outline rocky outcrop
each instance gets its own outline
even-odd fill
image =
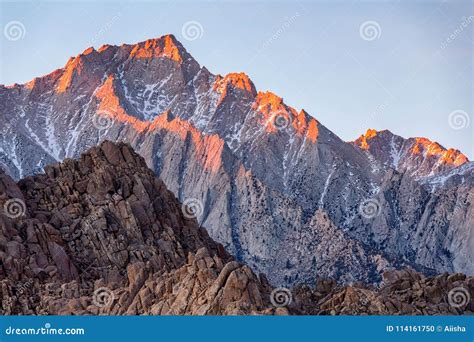
[[[459,274],[444,274],[433,277],[426,277],[410,269],[406,269],[399,271],[389,271],[384,273],[384,281],[380,287],[366,287],[361,284],[356,284],[349,286],[337,286],[333,280],[321,280],[314,289],[307,287],[298,287],[295,291],[295,301],[290,310],[301,313],[318,315],[445,315],[468,314],[474,312],[474,301],[472,300],[474,292],[474,278]]]
[[[45,173],[27,177],[16,184],[8,175],[0,174],[0,314],[9,315],[145,315],[341,314],[458,314],[472,312],[472,302],[459,303],[465,293],[471,298],[474,279],[461,274],[445,275],[429,278],[410,270],[385,273],[383,287],[342,286],[331,280],[322,280],[318,277],[315,289],[302,285],[292,289],[274,289],[263,274],[257,276],[251,268],[234,260],[219,243],[214,242],[192,216],[196,212],[186,205],[182,205],[146,165],[144,160],[126,144],[106,142],[82,155],[79,160],[69,159],[45,168]],[[337,257],[341,266],[334,269],[334,277],[349,282],[360,277],[356,274],[337,274],[342,268],[357,273],[368,263],[363,248],[334,227],[324,212],[318,211],[310,223],[319,238],[313,247],[316,267],[332,264]],[[458,300],[449,306],[449,291],[455,287],[460,292]],[[301,249],[301,260],[305,261],[312,250]],[[387,263],[381,256],[374,256],[374,262]],[[297,279],[301,281],[315,283],[315,278]],[[345,250],[346,258],[340,258],[343,252],[337,246]]]
[[[298,111],[286,104],[282,98],[270,92],[259,92],[248,77],[241,73],[219,76],[200,66],[173,36],[164,36],[133,45],[105,46],[97,50],[90,48],[70,60],[65,67],[26,84],[0,88],[0,163],[15,180],[36,173],[49,163],[79,156],[84,151],[106,139],[131,144],[180,202],[192,202],[198,210],[197,220],[215,241],[221,242],[227,251],[259,273],[266,273],[272,285],[289,286],[302,281],[312,283],[317,275],[347,282],[355,280],[371,283],[380,281],[382,273],[389,268],[410,266],[422,272],[463,272],[472,275],[472,202],[470,198],[474,176],[468,171],[462,154],[425,140],[394,138],[394,155],[389,133],[366,134],[365,145],[344,142],[321,123],[303,110]],[[325,256],[326,248],[317,247],[320,241],[332,241],[331,259]],[[326,212],[327,219],[313,219],[317,212]],[[397,167],[392,168],[399,152],[403,154]],[[414,171],[434,175],[420,179]]]
[[[2,300],[2,314],[141,314],[145,313],[164,314],[205,314],[248,313],[264,308],[267,302],[262,299],[263,285],[250,269],[234,261],[221,245],[211,240],[205,229],[199,227],[194,219],[189,217],[174,196],[146,165],[144,160],[127,145],[105,142],[81,156],[80,160],[70,160],[46,167],[44,174],[28,177],[15,184],[10,177],[2,173],[0,180],[1,229],[0,234],[0,292]],[[99,310],[104,301],[112,299],[105,311]]]
[[[362,150],[367,152],[379,162],[400,172],[408,174],[413,178],[420,179],[450,171],[469,162],[468,158],[458,150],[452,148],[448,149],[435,142],[423,137],[411,138],[406,139],[390,132],[389,130],[377,131],[369,128],[367,132],[354,141],[353,144]]]

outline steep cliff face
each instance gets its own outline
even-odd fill
[[[172,35],[132,45],[104,46],[97,50],[91,48],[69,61],[64,68],[25,84],[0,88],[0,163],[15,180],[33,174],[49,163],[79,156],[82,152],[106,139],[117,142],[125,141],[134,148],[181,202],[191,203],[195,207],[198,221],[229,252],[258,272],[265,272],[274,285],[290,285],[301,281],[310,282],[319,277],[332,276],[342,281],[378,282],[384,269],[409,265],[419,270],[472,272],[473,253],[468,244],[472,239],[472,175],[459,153],[437,153],[420,141],[418,149],[423,156],[431,150],[437,158],[412,159],[417,163],[393,168],[393,159],[379,157],[370,138],[367,150],[362,143],[346,143],[303,110],[297,111],[272,92],[259,92],[244,73],[232,73],[225,76],[214,75],[197,63]],[[398,151],[413,150],[413,145],[397,141]],[[329,254],[319,243],[331,240],[334,248]],[[423,178],[418,177],[412,170],[423,170]],[[379,144],[386,150],[386,139]]]
[[[381,199],[381,207],[392,207],[397,214],[387,227],[396,227],[401,234],[396,235],[387,233],[392,236],[385,241],[402,249],[407,246],[415,252],[415,262],[437,270],[437,264],[452,265],[447,269],[462,270],[471,275],[474,271],[474,255],[471,247],[474,242],[474,230],[473,226],[474,214],[472,205],[474,198],[474,162],[469,162],[466,156],[456,149],[447,149],[425,138],[415,138],[405,139],[388,131],[369,130],[353,143],[377,161],[401,173],[401,175],[389,170],[389,176],[381,188],[390,190],[396,197]],[[376,233],[379,237],[388,234],[380,232]],[[390,212],[386,212],[382,217],[389,217]],[[372,231],[377,232],[377,226]],[[399,236],[405,237],[400,241]]]

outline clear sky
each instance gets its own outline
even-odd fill
[[[259,90],[270,90],[284,98],[285,102],[298,110],[303,108],[344,140],[353,140],[368,128],[387,129],[404,137],[425,136],[447,147],[458,148],[473,160],[474,154],[473,81],[473,41],[474,15],[472,1],[258,1],[223,2],[207,1],[173,1],[167,2],[145,1],[60,1],[10,2],[1,0],[0,17],[2,31],[0,57],[0,84],[22,83],[65,65],[68,58],[76,55],[90,46],[98,47],[105,43],[112,44],[133,43],[170,33],[174,34],[199,63],[214,73],[246,72]]]

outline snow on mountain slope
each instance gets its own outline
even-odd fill
[[[180,201],[191,201],[196,207],[199,221],[214,239],[220,242],[233,254],[257,271],[265,272],[273,284],[291,284],[297,282],[312,282],[318,277],[331,276],[346,282],[360,280],[368,282],[379,280],[383,269],[408,264],[423,271],[472,271],[467,261],[474,259],[468,243],[472,230],[471,202],[456,212],[452,203],[462,199],[472,190],[468,182],[456,185],[450,196],[442,197],[446,192],[442,187],[436,194],[415,180],[420,174],[408,166],[410,160],[404,151],[418,148],[417,171],[427,175],[447,171],[452,162],[462,164],[462,156],[449,153],[444,157],[449,163],[432,160],[431,152],[439,150],[422,141],[408,144],[394,137],[382,142],[380,155],[369,149],[375,140],[365,137],[355,144],[344,142],[317,120],[303,110],[298,111],[286,104],[282,98],[270,92],[259,92],[247,75],[234,72],[225,76],[215,75],[199,65],[173,36],[169,35],[132,45],[104,46],[97,50],[90,48],[68,61],[65,67],[23,85],[0,86],[0,128],[4,134],[0,152],[2,167],[16,179],[37,172],[44,164],[73,157],[104,140],[127,141],[142,156]],[[28,140],[28,149],[9,143],[19,137]]]
[[[416,179],[420,179],[432,176],[452,170],[464,164],[468,163],[468,158],[458,150],[450,148],[448,150],[436,142],[431,141],[426,138],[413,138],[405,139],[386,130],[380,131],[370,129],[354,141],[354,145],[371,154],[378,161],[401,172],[406,172]]]

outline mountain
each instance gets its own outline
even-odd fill
[[[418,178],[413,172],[418,167],[398,168],[376,156],[384,154],[386,144],[380,143],[381,153],[359,148],[359,144],[344,142],[317,120],[303,110],[297,111],[272,92],[259,92],[249,77],[242,73],[232,73],[225,76],[214,75],[196,61],[171,34],[132,45],[104,46],[97,50],[90,48],[68,61],[65,67],[23,85],[0,86],[0,164],[15,180],[40,172],[44,166],[53,162],[79,157],[81,153],[105,140],[129,143],[143,158],[180,202],[188,204],[200,225],[206,228],[211,238],[223,244],[226,250],[257,273],[265,273],[272,285],[279,286],[313,282],[321,278],[332,278],[343,283],[363,282],[370,283],[381,281],[383,272],[393,268],[411,267],[426,274],[448,272],[474,273],[472,244],[473,232],[473,172],[468,163],[461,164],[461,159],[435,167],[428,173],[428,166],[437,162],[422,162],[426,177]]]
[[[129,145],[107,141],[90,149],[76,160],[68,159],[61,163],[46,166],[43,173],[25,178],[16,183],[7,175],[0,171],[0,314],[5,315],[147,315],[326,314],[472,314],[474,307],[467,297],[474,292],[474,278],[459,274],[426,277],[411,270],[385,272],[383,285],[377,288],[359,285],[349,286],[338,285],[334,280],[319,280],[315,286],[299,286],[291,290],[272,288],[263,274],[258,276],[247,266],[235,261],[219,243],[214,242],[189,214],[190,208],[180,203]]]
[[[250,269],[235,262],[221,245],[211,240],[206,231],[184,215],[180,204],[164,185],[129,146],[104,142],[81,156],[80,160],[67,160],[63,163],[47,166],[43,174],[21,180],[17,185],[5,174],[0,177],[0,192],[2,199],[1,268],[3,314],[99,314],[134,314],[147,312],[154,314],[214,314],[249,313],[263,307],[263,285]],[[191,295],[196,301],[189,300]]]
[[[405,139],[387,130],[379,131],[368,129],[367,132],[354,141],[354,145],[367,152],[374,158],[381,163],[402,173],[406,173],[418,180],[439,174],[446,173],[461,166],[469,163],[468,158],[458,150],[451,148],[447,149],[437,143],[421,137]]]

